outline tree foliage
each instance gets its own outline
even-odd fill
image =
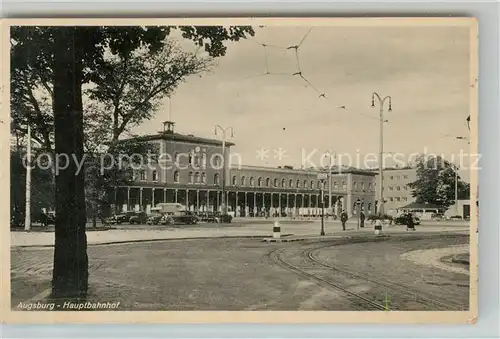
[[[225,41],[236,41],[254,33],[251,27],[243,26],[235,27],[213,26],[193,27],[189,26],[171,27],[107,27],[101,26],[55,27],[11,26],[11,89],[12,124],[19,133],[24,133],[28,123],[33,127],[33,138],[41,143],[48,150],[73,156],[80,163],[84,157],[84,144],[91,152],[98,153],[84,138],[85,121],[84,116],[84,84],[95,84],[88,97],[97,99],[104,110],[95,112],[104,114],[97,117],[99,122],[107,122],[106,114],[112,114],[112,141],[127,129],[127,124],[137,124],[150,117],[158,102],[155,94],[169,94],[185,76],[198,72],[203,69],[184,59],[185,63],[178,67],[161,58],[162,51],[168,51],[168,36],[172,30],[179,30],[184,38],[192,41],[206,51],[210,57],[220,57],[226,53]],[[54,297],[83,297],[87,295],[88,281],[88,260],[86,250],[87,245],[85,231],[87,203],[85,197],[86,181],[97,178],[96,183],[89,186],[92,195],[106,178],[95,175],[95,167],[86,162],[82,172],[76,173],[76,165],[70,161],[70,166],[60,171],[55,180],[56,192],[55,197],[56,215],[54,263],[52,291]],[[151,73],[154,65],[165,66],[168,71],[161,85],[153,81],[140,83],[140,77],[130,77],[129,88],[123,81],[130,74],[122,73],[121,82],[115,83],[119,75],[111,68],[118,67],[135,67],[135,73],[144,76]],[[131,62],[135,58],[142,58],[144,64]],[[105,130],[95,130],[96,135]],[[111,59],[106,58],[107,53],[112,55]],[[148,54],[152,59],[145,59]],[[113,142],[108,147],[114,147]]]
[[[439,205],[444,207],[448,207],[454,203],[455,199],[455,184],[456,176],[458,176],[458,197],[463,198],[468,197],[469,184],[462,181],[458,173],[458,169],[451,163],[439,156],[435,156],[429,157],[422,155],[417,159],[417,180],[407,185],[413,190],[412,194],[416,199],[416,203],[426,203]]]

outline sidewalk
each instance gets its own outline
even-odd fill
[[[243,225],[225,226],[214,224],[202,224],[195,226],[185,226],[181,228],[166,227],[159,229],[128,229],[124,228],[101,231],[87,231],[87,241],[89,245],[141,241],[153,241],[175,239],[200,238],[235,237],[253,237],[264,238],[272,236],[274,220],[268,220],[268,223],[247,224]],[[54,246],[54,232],[11,232],[11,247]],[[297,236],[317,236],[320,231],[320,223],[284,223],[280,221],[282,234]],[[451,232],[468,233],[468,227],[460,226],[451,226],[429,225],[416,228],[418,232]],[[325,222],[324,227],[326,234],[332,236],[340,236],[345,234],[339,222]],[[362,234],[373,233],[373,227],[367,223],[366,228],[357,229],[357,223],[347,223],[347,231]],[[398,225],[384,227],[385,232],[406,232],[404,226]]]

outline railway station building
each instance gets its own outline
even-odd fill
[[[132,184],[114,188],[113,206],[116,211],[139,210],[149,212],[150,208],[161,202],[175,202],[183,204],[190,210],[196,212],[206,212],[221,211],[223,202],[222,194],[224,194],[228,213],[241,217],[249,217],[279,214],[289,216],[319,216],[321,207],[321,190],[323,187],[325,213],[339,215],[343,209],[352,217],[361,210],[368,215],[376,212],[375,188],[375,173],[354,168],[332,169],[331,186],[332,208],[329,209],[330,178],[322,181],[317,178],[319,173],[329,174],[329,168],[296,169],[289,166],[276,167],[253,166],[231,163],[231,148],[235,144],[218,140],[176,133],[172,122],[166,122],[167,128],[157,134],[137,137],[138,141],[156,144],[159,151],[158,160],[135,171]]]

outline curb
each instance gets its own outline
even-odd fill
[[[118,244],[138,243],[147,242],[173,241],[178,240],[197,240],[220,239],[260,239],[268,237],[270,235],[252,235],[250,236],[233,236],[199,237],[191,237],[169,238],[147,239],[128,240],[118,241],[112,241],[96,243],[88,243],[87,246],[96,246]],[[11,246],[11,248],[53,248],[55,245],[19,245],[17,246]],[[291,236],[294,234],[286,234],[282,236]]]

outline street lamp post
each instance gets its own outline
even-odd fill
[[[328,151],[327,152],[327,153],[329,157],[329,174],[328,178],[329,182],[328,192],[329,198],[329,205],[328,207],[330,212],[333,216],[332,201],[332,176],[333,158],[337,157],[336,156],[336,153]]]
[[[357,228],[359,231],[360,227],[360,208],[361,202],[359,198],[356,200],[357,214]]]
[[[324,183],[326,178],[326,174],[324,173],[319,173],[318,176],[318,178],[321,182],[320,192],[321,212],[321,230],[320,235],[323,236],[325,235],[324,226]]]
[[[379,183],[380,181],[379,190],[380,199],[379,206],[379,215],[384,215],[384,202],[383,181],[384,183],[383,176],[383,132],[384,116],[383,118],[384,110],[384,105],[387,99],[388,101],[388,112],[392,112],[392,100],[390,96],[387,96],[383,98],[377,93],[373,91],[372,96],[372,103],[371,108],[375,107],[375,98],[377,98],[379,103],[380,109],[380,128],[379,151],[379,177],[380,175]]]
[[[224,128],[219,125],[215,125],[215,134],[217,137],[217,131],[219,128],[222,134],[222,183],[221,187],[222,195],[221,200],[222,210],[222,214],[225,215],[227,214],[226,200],[225,193],[226,169],[226,153],[225,149],[226,143],[226,133],[230,131],[231,132],[231,136],[232,138],[234,134],[233,132],[233,128],[231,127]]]

